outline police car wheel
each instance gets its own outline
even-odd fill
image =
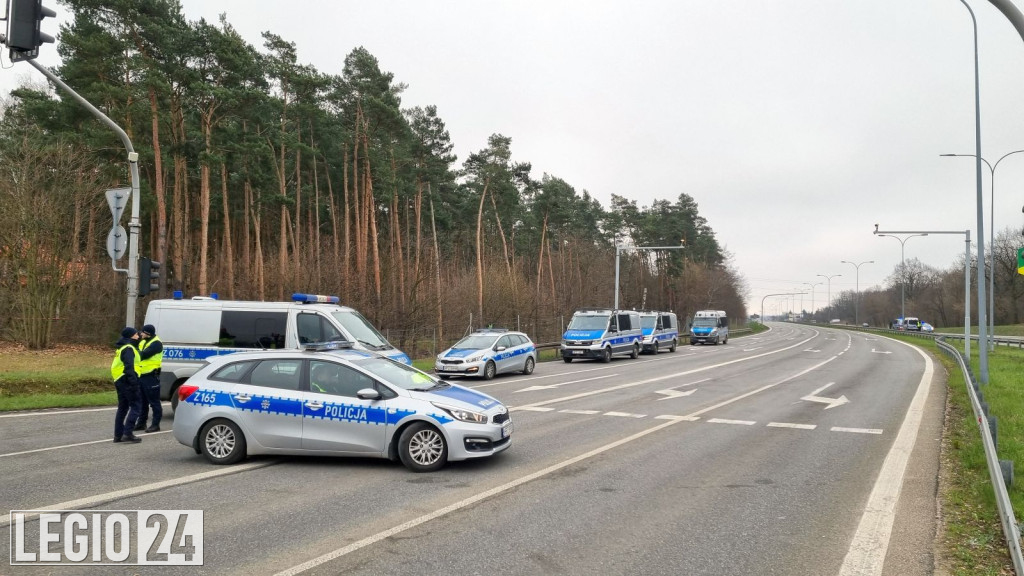
[[[238,426],[232,422],[221,419],[212,421],[204,425],[200,433],[200,448],[203,454],[211,463],[221,465],[237,463],[245,456],[246,448],[245,438]]]
[[[532,357],[528,357],[525,363],[524,368],[522,372],[525,376],[533,373],[535,366],[535,362]]]
[[[483,375],[484,380],[490,380],[495,376],[496,372],[496,366],[492,361],[488,361],[484,368]]]
[[[566,363],[570,363],[572,362],[572,358],[571,357],[563,356],[563,361]]]
[[[435,428],[425,423],[419,422],[411,425],[402,432],[399,441],[399,457],[403,464],[413,472],[431,472],[440,469],[447,460],[447,446],[443,435]]]
[[[612,352],[610,348],[605,348],[602,354],[602,358],[601,358],[604,363],[610,363],[612,358]]]
[[[674,353],[675,352],[677,347],[677,343],[675,339],[674,338],[671,342],[670,347],[670,352]]]
[[[653,350],[653,354],[656,355],[658,355],[660,351],[659,349],[660,347],[658,342],[656,341],[654,344]]]
[[[179,401],[178,390],[177,386],[172,390],[170,399],[172,412],[176,411],[177,406]]]
[[[630,355],[630,358],[635,359],[639,357],[640,349],[639,345],[638,344],[634,344],[632,351]]]

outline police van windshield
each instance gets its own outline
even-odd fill
[[[700,327],[717,327],[718,323],[718,319],[710,317],[699,317],[694,319],[693,325]]]
[[[388,383],[406,390],[427,390],[437,387],[448,387],[447,383],[437,380],[426,374],[407,365],[391,360],[383,358],[366,358],[352,362]]]
[[[392,347],[382,335],[360,314],[353,310],[340,310],[332,312],[332,315],[354,339],[368,348],[375,350],[382,350],[391,349]]]
[[[607,330],[609,322],[609,315],[574,315],[568,326],[568,330]]]
[[[471,334],[457,342],[452,348],[457,349],[472,349],[477,350],[490,347],[495,341],[495,335],[475,335]]]
[[[651,329],[656,327],[657,321],[657,316],[641,316],[641,328],[646,329]]]

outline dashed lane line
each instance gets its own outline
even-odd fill
[[[745,425],[750,426],[756,424],[756,421],[725,419],[713,418],[706,421],[709,423],[730,424],[735,425]]]
[[[768,427],[799,429],[812,430],[816,429],[816,425],[810,424],[789,423],[775,422],[771,422],[767,424],[767,428]]]
[[[841,432],[845,432],[865,434],[882,434],[884,430],[880,429],[854,428],[844,427],[832,427],[830,431]]]
[[[112,443],[112,438],[106,438],[108,439],[99,440],[63,445],[48,447],[17,452],[0,454],[0,458],[43,452],[66,448],[76,447],[95,444],[106,443]],[[162,431],[144,434],[147,437],[155,436],[161,434],[167,434],[171,432],[171,430],[165,430],[167,431]]]

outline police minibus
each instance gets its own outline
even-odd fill
[[[641,327],[643,336],[642,345],[642,352],[658,354],[661,349],[667,348],[670,352],[675,352],[679,335],[677,315],[671,312],[649,311],[641,311],[640,316]]]
[[[154,325],[164,346],[160,378],[162,399],[172,401],[172,408],[177,406],[178,395],[173,392],[189,377],[202,367],[208,358],[243,351],[278,349],[299,349],[302,344],[337,341],[351,342],[354,349],[374,352],[406,364],[412,364],[408,355],[391,345],[381,333],[355,309],[339,305],[339,297],[299,293],[293,294],[291,302],[230,301],[207,297],[184,299],[176,291],[175,298],[154,300],[149,303],[144,323]]]
[[[717,310],[704,310],[696,312],[692,323],[690,341],[691,345],[708,343],[712,343],[716,345],[720,343],[726,344],[729,336],[729,328],[728,319],[725,311]]]
[[[596,358],[609,363],[613,355],[628,355],[632,358],[638,358],[642,344],[642,333],[639,313],[635,311],[597,308],[584,308],[575,312],[562,338],[560,352],[564,362],[568,363],[577,358]]]

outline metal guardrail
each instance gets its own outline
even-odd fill
[[[990,421],[987,412],[983,407],[978,396],[978,384],[960,352],[952,346],[945,342],[945,338],[940,336],[935,339],[937,345],[945,352],[956,359],[963,373],[975,418],[981,435],[991,482],[996,497],[996,501],[1004,534],[1014,566],[1016,574],[1024,574],[1024,561],[1020,544],[1020,530],[1007,492],[1006,483],[1012,483],[1012,462],[1009,462],[1009,478],[1006,478],[1002,462],[998,459],[991,429],[994,420]]]

